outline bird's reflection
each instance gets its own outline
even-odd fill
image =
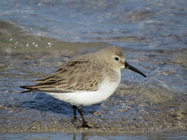
[[[74,132],[73,135],[73,140],[80,140],[81,137],[81,140],[86,140],[88,136],[93,136],[94,135],[93,132],[86,132],[78,133]]]

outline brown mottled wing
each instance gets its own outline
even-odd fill
[[[100,83],[101,83],[102,77],[102,66],[98,65],[91,61],[81,60],[72,60],[74,61],[69,61],[69,62],[65,64],[55,72],[55,73],[48,77],[44,79],[33,81],[36,82],[40,82],[37,84],[32,86],[22,87],[30,90],[32,89],[35,90],[39,90],[45,92],[53,92],[60,93],[64,92],[65,93],[75,91],[95,91],[97,90]]]

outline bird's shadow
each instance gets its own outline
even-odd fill
[[[37,92],[33,100],[24,101],[19,104],[19,107],[26,108],[30,108],[42,111],[51,112],[55,113],[60,114],[71,116],[73,116],[73,112],[72,105],[69,105],[71,104],[59,100],[47,94],[39,92]],[[87,115],[89,114],[93,114],[100,106],[100,104],[95,104],[97,105],[94,105],[83,107],[83,114]]]

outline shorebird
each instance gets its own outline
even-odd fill
[[[82,111],[82,107],[91,105],[99,103],[105,100],[114,93],[120,82],[121,78],[121,69],[126,68],[138,73],[145,77],[147,77],[143,73],[132,66],[125,61],[125,57],[123,52],[121,48],[114,46],[110,46],[112,47],[104,48],[97,52],[78,56],[73,58],[64,64],[57,70],[53,74],[46,78],[33,81],[34,82],[38,82],[37,84],[33,85],[20,86],[20,87],[28,90],[23,92],[39,91],[44,92],[60,100],[72,104],[74,116],[73,121],[77,119],[76,113],[77,107],[79,112],[82,119],[82,123],[81,127],[86,127],[90,128],[87,122],[84,118]]]

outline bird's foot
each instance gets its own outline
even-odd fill
[[[86,121],[82,123],[82,125],[77,127],[77,129],[82,128],[92,128],[92,127],[88,125]]]
[[[76,117],[71,120],[71,121],[74,126],[78,125],[79,123],[79,126],[75,127],[78,129],[79,128],[93,128],[91,127],[87,124],[89,122],[85,121],[83,122],[81,126],[80,126],[80,121],[82,120],[80,120]]]
[[[83,123],[81,127],[84,128],[92,128],[92,127],[88,125],[86,121],[84,122]]]

